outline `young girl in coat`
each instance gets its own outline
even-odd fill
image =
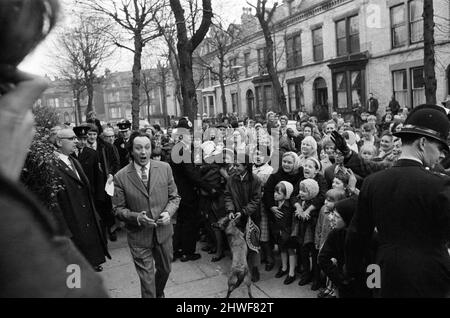
[[[316,248],[319,252],[327,238],[332,229],[330,220],[330,216],[334,209],[336,203],[346,198],[346,193],[341,189],[331,189],[326,193],[326,197],[324,205],[320,211],[315,233],[315,242]],[[331,281],[327,278],[326,284],[326,288],[321,290],[318,295],[318,298],[331,298],[334,293],[335,287]]]
[[[295,230],[293,234],[293,228],[294,208],[290,200],[290,198],[294,190],[294,188],[292,184],[286,181],[281,181],[275,186],[274,199],[277,205],[279,213],[275,214],[274,236],[276,242],[280,248],[281,259],[282,263],[275,277],[280,278],[287,274],[288,274],[284,282],[285,286],[291,284],[295,279],[296,258],[296,254],[293,236],[296,236]]]
[[[303,268],[304,272],[300,280],[299,285],[302,286],[311,282],[314,277],[318,276],[318,269],[316,265],[317,257],[317,251],[314,245],[315,225],[316,227],[318,209],[310,211],[309,207],[313,206],[313,201],[318,195],[320,191],[319,184],[313,179],[305,179],[299,183],[299,193],[297,202],[301,208],[296,210],[295,217],[297,218],[298,226],[297,235],[301,253],[301,260],[303,264]],[[312,258],[312,268],[310,262],[310,255]]]

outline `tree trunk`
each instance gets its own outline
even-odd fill
[[[192,55],[194,51],[202,41],[208,32],[212,18],[212,13],[211,0],[202,0],[203,8],[203,14],[201,24],[197,31],[193,30],[194,34],[191,39],[188,39],[188,35],[186,27],[186,21],[184,15],[184,11],[179,0],[170,0],[170,5],[175,17],[177,26],[177,35],[178,41],[177,46],[179,61],[179,71],[181,83],[181,90],[183,98],[182,109],[183,116],[188,116],[193,123],[197,118],[198,105],[192,67]]]
[[[423,17],[424,21],[424,72],[425,88],[426,104],[436,104],[437,102],[436,96],[437,82],[436,78],[435,69],[434,27],[434,17],[433,0],[425,0],[424,3]]]
[[[167,108],[167,95],[166,76],[166,69],[161,69],[161,73],[160,84],[161,82],[160,89],[161,87],[160,92],[162,104],[162,106],[161,104],[164,121],[164,126],[168,127],[167,116],[168,113]]]
[[[219,79],[221,90],[221,97],[223,108],[223,113],[226,114],[228,113],[226,97],[225,88],[225,83],[223,67],[223,63],[221,63],[221,65],[219,69]]]
[[[93,101],[94,91],[93,80],[91,76],[87,76],[86,79],[86,86],[88,98],[88,103],[85,112],[86,116],[89,112],[93,111]]]
[[[278,112],[282,112],[283,114],[287,114],[286,97],[283,90],[279,80],[274,61],[274,44],[271,32],[269,28],[269,24],[272,18],[274,12],[276,8],[277,4],[275,4],[268,16],[266,21],[266,17],[265,19],[266,11],[265,6],[267,1],[263,0],[258,0],[258,6],[256,15],[260,23],[264,36],[266,44],[265,56],[266,60],[266,66],[270,77],[272,82],[275,103],[273,111]]]
[[[198,103],[196,95],[196,90],[193,76],[192,65],[192,60],[190,40],[186,43],[179,42],[178,51],[179,49],[180,69],[181,87],[181,91],[183,99],[183,107],[182,112],[183,116],[188,116],[192,123],[197,117]]]
[[[141,73],[141,64],[142,48],[143,50],[142,43],[142,37],[140,33],[136,32],[135,34],[134,43],[135,49],[134,56],[134,60],[132,72],[133,73],[132,86],[132,130],[139,130],[139,124],[140,102],[140,95]]]
[[[151,116],[151,110],[150,95],[148,91],[146,91],[145,94],[146,94],[147,108],[147,119],[150,125],[151,120],[150,122]]]

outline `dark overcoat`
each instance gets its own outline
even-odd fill
[[[86,147],[77,155],[73,155],[74,158],[78,160],[82,167],[85,174],[88,179],[96,201],[102,201],[104,198],[105,186],[99,165],[99,160],[97,152],[90,148]]]
[[[122,137],[115,140],[114,145],[116,147],[120,162],[120,169],[124,168],[125,167],[129,164],[130,160],[129,153],[127,149],[127,143],[124,138],[123,139]]]
[[[412,160],[399,160],[392,168],[373,174],[365,179],[359,197],[358,208],[350,226],[346,242],[346,264],[349,274],[356,274],[365,271],[361,261],[376,227],[378,235],[378,242],[377,263],[380,267],[381,273],[381,287],[379,295],[383,297],[450,297],[450,256],[446,245],[450,238],[450,177],[429,171],[419,162]]]
[[[54,166],[57,173],[61,178],[64,185],[64,190],[59,191],[57,195],[58,203],[62,216],[63,226],[68,230],[67,233],[81,252],[94,267],[105,262],[105,256],[111,258],[108,252],[105,237],[102,229],[101,220],[96,211],[93,197],[88,180],[81,166],[77,160],[72,159],[73,164],[77,171],[80,179],[62,160],[58,159]]]

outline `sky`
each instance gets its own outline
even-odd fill
[[[42,76],[47,75],[54,75],[56,71],[53,66],[54,64],[51,57],[52,51],[52,47],[56,37],[54,31],[38,48],[27,57],[19,67],[23,70],[29,72]],[[212,0],[213,12],[224,20],[233,23],[239,22],[243,7],[248,7],[247,0]],[[122,50],[116,50],[115,56],[108,61],[103,68],[108,68],[113,71],[126,71],[131,70],[132,64],[132,56],[130,52]],[[73,0],[61,0],[64,12],[69,12],[69,14],[64,14],[58,25],[58,27],[63,29],[70,24],[70,19],[67,17],[70,16],[70,11],[73,7]],[[249,0],[250,3],[255,4],[257,0]],[[253,14],[255,11],[253,8]],[[269,1],[269,3],[274,1]]]

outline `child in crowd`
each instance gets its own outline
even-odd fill
[[[345,192],[347,198],[355,194],[359,194],[359,190],[356,187],[357,180],[355,175],[354,174],[351,170],[344,167],[338,167],[333,180],[332,186],[332,190],[333,189]]]
[[[319,269],[317,267],[317,252],[314,242],[315,228],[317,221],[317,215],[319,210],[314,210],[310,212],[306,212],[311,205],[313,201],[318,195],[320,191],[319,184],[314,179],[305,179],[299,183],[299,189],[298,202],[300,206],[300,209],[296,211],[295,216],[299,221],[298,232],[298,242],[300,247],[304,273],[301,278],[299,284],[301,286],[305,285],[311,282],[313,279],[318,277]],[[309,260],[311,255],[312,259],[312,268]],[[318,286],[314,286],[314,290],[318,290]]]
[[[335,204],[340,201],[346,198],[346,193],[342,190],[336,189],[332,189],[327,192],[326,197],[325,203],[320,212],[316,227],[315,236],[315,241],[316,249],[320,251],[328,235],[332,229],[329,216],[333,212]],[[318,298],[327,298],[334,293],[335,287],[329,279],[327,279],[326,288],[322,290],[318,295]]]
[[[290,200],[290,198],[294,190],[293,184],[285,181],[282,181],[275,186],[274,199],[278,208],[279,214],[275,214],[275,240],[280,249],[281,259],[282,264],[275,277],[280,278],[287,274],[288,274],[284,282],[285,286],[291,284],[295,279],[296,257],[296,252],[292,237],[295,232],[293,234],[293,226],[294,208]]]
[[[323,175],[324,174],[326,169],[334,164],[335,158],[334,158],[336,147],[334,143],[331,139],[331,138],[327,136],[323,138],[322,143],[322,147],[323,149],[321,155],[321,162],[320,160],[322,167],[321,174]]]
[[[331,214],[330,220],[332,229],[319,253],[318,259],[318,263],[320,267],[331,281],[337,286],[339,298],[358,297],[365,297],[364,289],[360,283],[359,279],[351,284],[346,278],[343,270],[345,261],[345,238],[347,233],[347,229],[357,208],[357,196],[336,202],[334,210]],[[331,298],[332,296],[327,296]]]
[[[371,144],[364,144],[361,148],[359,154],[361,158],[366,160],[370,160],[374,159],[377,154],[377,149],[375,145]]]

